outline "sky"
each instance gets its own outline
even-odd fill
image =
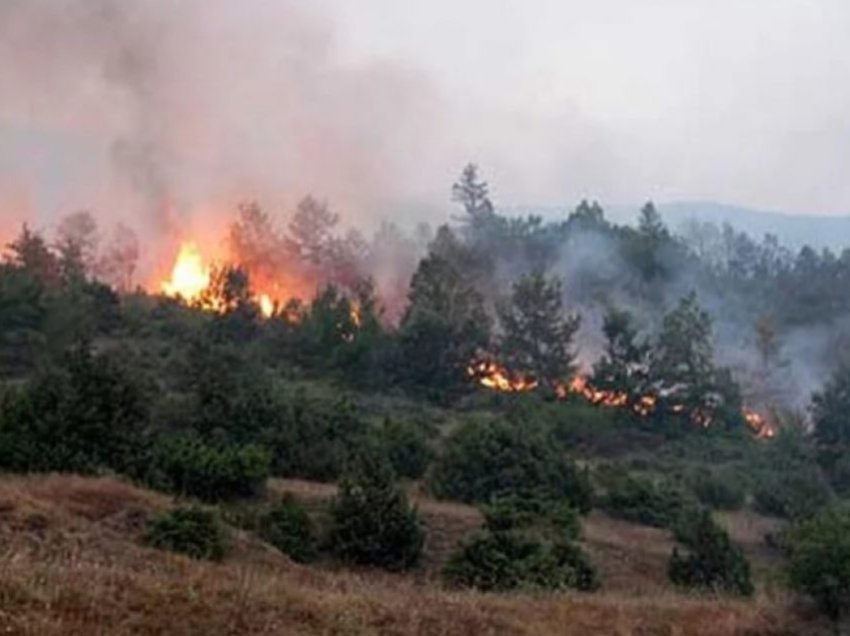
[[[451,104],[458,145],[493,174],[493,181],[510,201],[559,203],[585,195],[623,204],[653,197],[664,200],[716,200],[769,209],[835,214],[850,213],[850,4],[843,0],[485,0],[406,2],[387,0],[322,0],[327,12],[336,17],[345,47],[352,55],[384,57],[424,71]]]
[[[241,197],[286,207],[308,192],[370,221],[404,207],[447,210],[451,182],[468,160],[479,164],[499,204],[572,206],[585,196],[612,205],[705,200],[806,214],[850,215],[850,4],[844,0],[511,0],[244,0],[0,0],[0,218],[30,207],[43,219],[86,206],[165,230]]]

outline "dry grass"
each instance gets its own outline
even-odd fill
[[[200,563],[144,547],[139,540],[148,516],[171,505],[170,499],[107,479],[51,476],[0,480],[0,633],[35,635],[116,635],[273,634],[316,635],[347,634],[429,635],[472,634],[672,636],[814,634],[814,626],[801,623],[784,604],[764,599],[748,602],[686,597],[663,591],[641,596],[628,593],[488,596],[474,593],[452,593],[413,578],[375,573],[331,572],[297,566],[248,536],[237,533],[234,552],[221,564]],[[589,544],[601,551],[625,548],[625,540],[643,541],[650,552],[661,550],[664,538],[613,525],[611,520],[593,516],[588,524]],[[430,512],[425,513],[472,523],[472,515],[466,508],[435,504]]]

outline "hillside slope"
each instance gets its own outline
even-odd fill
[[[442,590],[426,576],[403,577],[372,572],[347,572],[297,566],[257,539],[234,529],[231,552],[222,564],[203,563],[144,547],[140,541],[149,516],[172,505],[171,499],[112,480],[53,475],[41,477],[0,477],[0,633],[49,635],[68,634],[172,634],[423,634],[634,635],[665,634],[680,636],[725,634],[768,635],[812,634],[815,626],[801,624],[780,601],[762,597],[752,603],[682,596],[657,586],[642,593],[612,590],[596,594],[490,595]],[[428,524],[465,531],[474,521],[474,510],[432,502],[421,504]],[[619,541],[625,528],[612,528],[610,521],[596,516],[587,524],[587,541],[597,557]],[[649,545],[649,552],[659,551],[667,539],[643,537],[635,526],[637,546]]]

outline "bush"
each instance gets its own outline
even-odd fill
[[[324,481],[332,481],[338,479],[351,457],[352,450],[361,446],[368,433],[367,423],[360,417],[352,403],[346,399],[331,400],[308,399],[305,393],[299,391],[293,397],[284,414],[282,423],[278,429],[269,432],[269,447],[273,449],[273,473],[278,476],[303,478]]]
[[[746,493],[741,481],[737,476],[727,473],[716,474],[704,468],[691,476],[690,481],[692,490],[701,503],[718,510],[737,510],[744,506]]]
[[[27,385],[4,395],[0,411],[0,467],[13,471],[28,472],[59,471],[90,473],[108,469],[134,475],[140,466],[144,447],[144,434],[149,412],[142,391],[125,370],[109,358],[93,356],[86,347],[80,346],[67,353],[59,366],[40,371]]]
[[[398,476],[411,479],[420,478],[425,472],[433,457],[433,453],[428,443],[428,438],[421,426],[404,421],[386,419],[374,435],[383,452],[387,457],[394,471]]]
[[[358,458],[352,471],[341,481],[339,493],[332,503],[329,545],[333,552],[343,561],[393,570],[400,570],[412,567],[418,562],[424,542],[424,534],[417,510],[410,506],[405,493],[395,485],[392,470],[385,458],[376,452],[364,450]]]
[[[780,475],[771,475],[771,480],[765,480],[754,492],[754,508],[764,514],[795,520],[809,518],[828,504],[833,497],[828,484],[818,472],[800,469]]]
[[[296,562],[304,563],[314,560],[317,555],[317,544],[313,524],[307,512],[291,495],[287,494],[282,501],[262,516],[259,522],[260,532],[262,537]]]
[[[492,532],[534,528],[543,536],[550,536],[554,539],[564,541],[578,538],[580,531],[580,519],[576,510],[566,502],[508,495],[496,498],[483,509],[486,528]]]
[[[515,532],[492,532],[475,538],[460,548],[450,559],[443,571],[443,578],[449,585],[474,588],[484,591],[503,591],[521,588],[565,589],[569,588],[589,591],[599,587],[596,572],[578,548],[565,542],[550,543],[533,539]]]
[[[208,445],[195,438],[185,437],[173,437],[161,440],[154,451],[151,481],[154,485],[177,494],[196,497],[204,501],[213,502],[256,496],[261,492],[269,473],[269,452],[255,445],[240,446]]]
[[[469,502],[489,502],[493,497],[508,494],[529,495],[552,499],[564,499],[580,512],[587,512],[591,505],[591,488],[587,475],[563,457],[549,436],[531,426],[524,427],[497,420],[491,423],[469,422],[452,433],[446,441],[444,451],[435,466],[430,479],[430,487],[437,496]]]
[[[688,555],[681,556],[677,548],[673,550],[668,566],[668,576],[673,583],[681,586],[706,588],[712,591],[744,596],[751,596],[754,590],[750,577],[749,565],[738,547],[733,544],[725,531],[714,523],[708,511],[702,511],[695,516],[681,522],[676,529],[676,538],[688,548]]]
[[[850,606],[850,508],[843,506],[826,509],[811,519],[796,525],[787,535],[790,557],[788,567],[789,580],[792,587],[809,595],[815,600],[822,611],[835,620],[841,618]]]
[[[211,511],[198,507],[184,507],[163,513],[153,520],[146,536],[146,542],[153,547],[187,555],[195,559],[220,560],[224,556],[226,545],[225,531],[217,518]]]
[[[643,478],[624,476],[613,482],[602,502],[602,507],[612,516],[634,522],[657,527],[672,527],[683,514],[694,511],[697,507],[696,501],[684,491],[666,482],[658,482]]]

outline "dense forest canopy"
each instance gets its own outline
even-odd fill
[[[610,224],[599,204],[583,201],[562,220],[502,216],[474,165],[468,165],[450,191],[459,209],[454,222],[433,232],[423,225],[411,235],[385,222],[369,241],[356,230],[342,230],[339,215],[318,199],[305,197],[284,227],[253,202],[238,208],[226,238],[227,256],[214,263],[204,262],[202,246],[185,240],[170,279],[134,288],[134,276],[141,246],[130,230],[122,227],[104,241],[91,214],[79,211],[61,220],[50,238],[25,226],[6,250],[2,272],[4,374],[12,378],[80,338],[91,340],[120,328],[130,307],[151,303],[177,311],[173,298],[181,298],[184,305],[217,312],[216,322],[242,315],[244,333],[256,338],[271,332],[300,331],[330,347],[336,337],[374,364],[394,365],[386,360],[403,355],[407,369],[371,374],[413,386],[456,392],[475,375],[502,373],[503,386],[552,388],[593,371],[604,390],[637,394],[649,388],[666,393],[657,377],[665,368],[678,394],[699,379],[724,372],[738,385],[747,405],[765,413],[773,409],[806,409],[810,396],[843,361],[848,345],[850,249],[838,254],[804,248],[793,254],[768,234],[759,241],[728,226],[692,225],[684,237],[671,232],[650,202],[641,209],[634,226]],[[387,350],[379,353],[359,344],[362,319]],[[703,386],[703,399],[713,393]]]

